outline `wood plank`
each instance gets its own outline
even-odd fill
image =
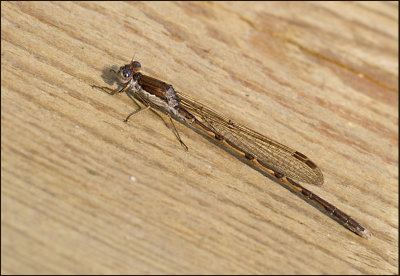
[[[394,2],[314,2],[310,3],[240,2],[1,2],[1,86],[1,124],[2,274],[9,274],[126,274],[184,274],[188,273],[283,274],[398,274],[398,4]],[[135,107],[126,95],[110,96],[91,88],[91,84],[116,86],[110,77],[109,69],[129,62],[133,56],[142,63],[144,73],[164,80],[183,92],[238,122],[279,141],[309,156],[324,171],[325,183],[322,187],[305,186],[346,212],[368,228],[374,236],[367,241],[352,233],[306,202],[183,125],[177,124],[178,130],[190,150],[185,153],[171,132],[158,117],[150,112],[137,115],[127,125],[122,121]]]

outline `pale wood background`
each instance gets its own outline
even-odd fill
[[[253,273],[398,274],[398,4],[394,2],[265,3],[261,2],[149,3],[65,2],[49,3],[1,2],[1,243],[1,274],[160,273]],[[370,241],[360,238],[296,196],[183,125],[177,124],[179,132],[190,149],[185,152],[170,131],[159,118],[150,112],[139,115],[126,124],[121,120],[135,107],[126,95],[110,96],[91,88],[91,84],[106,85],[112,81],[106,76],[110,67],[128,63],[134,54],[142,63],[144,73],[157,77],[235,120],[307,154],[322,168],[326,181],[322,187],[306,186],[356,219],[374,233]]]

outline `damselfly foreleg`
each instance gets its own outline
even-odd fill
[[[112,95],[124,92],[128,90],[129,88],[129,86],[125,86],[121,88],[118,88],[114,90],[108,87],[93,85],[91,85],[92,88],[96,88],[105,92],[108,94]]]

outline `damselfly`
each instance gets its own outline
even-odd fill
[[[269,174],[310,202],[327,212],[330,216],[341,224],[362,237],[367,238],[372,235],[369,231],[352,218],[334,206],[305,188],[295,181],[299,181],[322,186],[324,180],[321,170],[305,155],[235,122],[219,114],[215,111],[184,94],[174,90],[173,86],[157,79],[141,74],[141,64],[137,61],[131,61],[131,63],[120,67],[116,76],[123,88],[114,90],[107,87],[93,86],[111,94],[124,92],[140,107],[126,117],[125,122],[135,113],[149,108],[159,115],[156,111],[160,111],[168,116],[173,126],[173,131],[183,147],[188,149],[182,141],[173,123],[172,118],[187,124],[204,133],[223,146],[240,155],[260,169]],[[145,107],[140,106],[140,101]]]

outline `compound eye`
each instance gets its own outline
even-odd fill
[[[141,67],[141,66],[140,62],[136,61],[133,61],[132,64],[131,64],[135,72],[136,72],[140,71]]]
[[[130,70],[126,70],[126,69],[122,71],[123,77],[125,78],[129,78],[131,75],[131,71]]]

